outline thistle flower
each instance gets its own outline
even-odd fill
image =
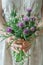
[[[23,33],[26,34],[30,33],[29,32],[29,29],[24,29]]]
[[[19,25],[17,26],[21,28],[24,27],[24,23],[23,22],[20,22],[16,25]]]
[[[23,19],[26,23],[27,22],[30,20],[28,16],[24,16]]]
[[[31,12],[33,10],[31,8],[27,8],[26,10],[27,12]]]
[[[35,17],[31,17],[30,19],[31,21],[35,21]]]
[[[35,27],[31,27],[30,29],[33,33],[36,29]]]
[[[7,27],[6,31],[10,33],[11,31],[12,33],[12,31],[11,27]]]

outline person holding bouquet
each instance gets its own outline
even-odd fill
[[[39,3],[39,1],[33,1],[35,3],[31,4],[31,6],[29,5],[31,3],[31,1],[28,2],[28,0],[22,3],[22,1],[21,2],[22,4],[25,3],[25,4],[23,5],[23,9],[24,9],[22,12],[26,9],[26,6],[27,8],[31,8],[32,7],[33,10],[32,10],[32,13],[33,15],[38,15],[40,13],[40,10],[41,10],[41,1],[40,1],[40,7],[38,6],[39,4],[38,3]],[[6,14],[6,9],[9,10],[10,13],[10,9],[11,9],[9,5],[7,8],[6,7],[4,8],[5,10],[4,10],[5,18],[6,20],[9,20],[6,18],[7,17],[7,14]],[[15,47],[19,47],[19,48],[23,47],[21,45],[17,45],[16,44],[14,45]],[[8,42],[7,43],[14,38],[13,37],[8,38],[8,40],[7,40]],[[29,64],[28,59],[26,60],[26,63],[24,62],[27,65]],[[18,52],[18,50],[14,49],[16,52]],[[24,49],[24,51],[27,51],[27,49]],[[19,9],[21,10],[20,8],[17,8],[19,10]],[[29,4],[26,4],[26,3],[29,3]],[[29,46],[26,44],[26,46]],[[20,40],[18,42],[20,41],[21,42]],[[17,3],[17,2],[15,1]],[[15,8],[16,9],[16,7]],[[38,9],[38,8],[40,8]],[[24,46],[25,47],[25,45]],[[10,2],[11,2],[11,1]],[[19,1],[20,2],[20,1]],[[10,4],[9,4],[10,5]],[[17,6],[17,5],[16,5]],[[24,6],[25,5],[25,6]],[[22,8],[22,7],[21,7]],[[7,8],[8,8],[8,9]],[[10,8],[10,9],[9,9]],[[37,9],[38,9],[38,10]],[[40,9],[40,10],[39,9]],[[8,12],[7,13],[8,13]],[[33,14],[34,13],[34,14]],[[18,14],[19,15],[19,14]],[[22,15],[22,14],[21,14]],[[28,47],[27,47],[28,48]]]

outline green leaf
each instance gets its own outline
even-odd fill
[[[20,50],[20,53],[23,57],[25,55],[23,51],[24,50]]]
[[[29,27],[35,26],[35,25],[34,21],[30,22],[32,21],[29,22]]]
[[[36,37],[35,33],[31,35],[33,39],[34,38]]]
[[[15,33],[15,36],[20,38],[21,36],[22,38],[21,33],[22,35],[22,30],[21,29],[17,29]]]
[[[24,39],[27,40],[25,33],[24,35]]]
[[[11,15],[11,16],[15,17],[16,15],[16,11],[12,10]]]
[[[15,56],[15,51],[13,51],[13,56]]]
[[[15,18],[14,22],[15,20],[15,24],[18,23],[19,19],[17,18]]]
[[[19,53],[14,52],[14,55],[16,59],[16,62],[19,62],[23,60],[24,53],[21,49],[19,52]]]
[[[16,62],[19,62],[23,60],[23,59],[20,53],[16,55]]]

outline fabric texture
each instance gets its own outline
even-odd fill
[[[7,19],[8,21],[11,11],[13,8],[17,10],[17,14],[18,16],[22,14],[26,14],[26,12],[24,11],[27,7],[30,8],[30,6],[33,10],[32,11],[33,16],[34,14],[38,15],[36,14],[40,13],[41,8],[42,4],[42,0],[17,0],[19,1],[15,0],[2,0],[2,8],[4,11],[6,21]],[[39,4],[40,4],[40,5],[39,6]]]

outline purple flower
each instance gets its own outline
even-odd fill
[[[31,21],[35,21],[35,17],[31,17],[30,19]]]
[[[11,27],[7,27],[6,31],[10,33],[11,31],[12,33],[12,31]]]
[[[33,33],[35,31],[35,27],[31,27],[30,29]]]
[[[26,34],[30,33],[29,32],[29,29],[24,29],[23,33]]]
[[[27,8],[26,10],[27,12],[31,12],[33,10],[31,8]]]
[[[23,22],[20,22],[16,25],[19,25],[17,26],[21,28],[24,27],[24,23]]]
[[[23,20],[28,22],[29,21],[29,17],[28,16],[24,16],[23,19]]]

